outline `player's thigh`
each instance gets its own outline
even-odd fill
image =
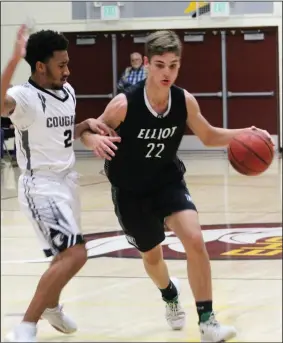
[[[65,185],[66,189],[66,193],[69,194],[69,202],[73,213],[73,217],[74,217],[78,228],[81,228],[81,209],[80,192],[80,188],[78,180],[78,174],[75,172],[71,172],[66,178]]]
[[[172,183],[167,185],[157,192],[155,193],[154,198],[155,196],[154,203],[157,211],[161,218],[166,218],[170,216],[175,213],[187,210],[197,211],[196,207],[194,203],[184,180]]]
[[[199,221],[198,215],[196,211],[189,209],[187,209],[179,212],[175,212],[166,218],[165,222],[169,229],[173,231],[182,243],[187,253],[197,251],[205,251],[205,246],[203,238]]]
[[[180,182],[174,183],[162,189],[159,193],[156,202],[161,217],[164,218],[166,226],[178,236],[184,245],[201,244],[202,240],[202,237],[197,210],[184,180]]]
[[[137,248],[141,252],[146,252],[151,250],[161,243],[165,238],[163,223],[153,211],[152,206],[152,199],[142,196],[137,196],[125,191],[112,187],[112,197],[117,217],[129,243]]]
[[[75,245],[84,243],[80,228],[77,223],[77,219],[73,210],[74,206],[72,194],[69,190],[69,185],[63,180],[58,181],[41,177],[21,176],[19,179],[19,201],[22,209],[31,221],[41,242],[44,252],[48,255],[55,255]]]

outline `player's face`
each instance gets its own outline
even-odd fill
[[[144,62],[148,70],[148,78],[155,84],[160,87],[169,88],[175,81],[177,77],[180,66],[180,57],[173,53],[166,53],[162,55],[156,55],[152,57],[150,62],[146,56]]]
[[[61,89],[66,81],[67,81],[67,79],[70,74],[68,67],[69,59],[67,51],[55,51],[52,58],[51,57],[46,65],[46,73],[47,81],[50,85],[52,90],[53,89]]]

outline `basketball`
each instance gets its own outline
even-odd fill
[[[235,170],[241,174],[249,176],[253,176],[258,175],[262,173],[268,169],[272,162],[274,157],[274,149],[272,143],[267,135],[260,131],[255,130],[253,131],[251,130],[237,135],[232,139],[229,145],[228,150],[228,158],[232,166]]]

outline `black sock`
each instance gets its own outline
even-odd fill
[[[199,318],[199,322],[204,322],[208,320],[210,316],[210,315],[213,311],[212,306],[212,301],[205,301],[201,302],[196,302],[196,305]]]
[[[178,292],[174,284],[170,279],[170,282],[167,288],[163,289],[160,289],[162,296],[163,300],[166,301],[171,301],[178,296]]]

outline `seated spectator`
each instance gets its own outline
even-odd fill
[[[4,156],[4,142],[10,138],[16,137],[15,136],[15,132],[14,127],[9,117],[1,117],[1,165],[3,165],[2,160]],[[14,141],[14,147],[12,155],[12,164],[15,166],[17,166],[16,157],[16,145]],[[14,86],[10,84],[9,88],[13,87]]]
[[[118,83],[117,87],[119,92],[123,92],[125,90],[129,87],[145,79],[146,77],[146,71],[144,66],[143,63],[142,55],[139,53],[135,52],[130,55],[131,67],[127,67],[124,72]]]
[[[4,140],[9,140],[7,139],[15,137],[15,132],[14,127],[9,117],[1,117],[1,159],[3,158],[3,154]],[[17,165],[16,164],[16,146],[14,141],[14,147],[12,155],[13,161],[12,159],[13,164]],[[2,140],[2,138],[3,139],[3,143]]]
[[[1,164],[2,166],[3,162],[2,160],[4,156],[4,131],[1,126]]]

